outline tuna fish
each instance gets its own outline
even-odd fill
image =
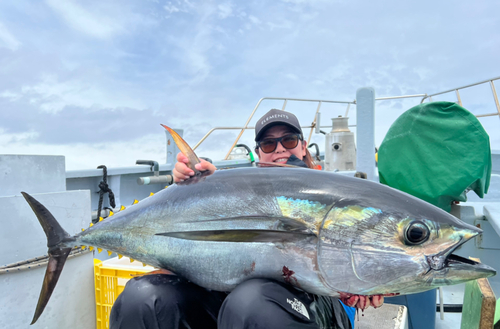
[[[334,296],[345,295],[363,295],[408,294],[422,292],[439,286],[455,284],[496,274],[495,270],[483,264],[451,254],[462,244],[481,233],[480,229],[462,222],[446,212],[410,195],[377,183],[332,173],[300,168],[271,167],[267,168],[247,168],[218,171],[208,177],[198,171],[194,179],[167,188],[73,236],[67,234],[46,208],[26,193],[22,192],[38,218],[48,238],[48,252],[50,259],[32,324],[37,321],[48,301],[70,251],[76,245],[94,246],[124,255],[156,267],[169,270],[201,286],[218,291],[230,291],[246,279],[261,277],[284,281],[313,294]],[[171,132],[181,149],[190,159],[193,168],[198,159],[192,150],[175,132]]]

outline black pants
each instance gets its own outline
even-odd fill
[[[338,300],[327,297],[319,297],[298,290],[289,285],[267,279],[252,279],[241,284],[229,294],[208,290],[173,275],[155,274],[131,279],[115,302],[110,315],[110,329],[194,329],[203,328],[234,329],[294,328],[301,329],[335,328],[350,329],[350,323]]]

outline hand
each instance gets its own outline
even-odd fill
[[[371,296],[355,295],[341,293],[340,299],[345,305],[359,309],[363,310],[371,306],[377,308],[383,305],[384,301],[384,296],[389,296],[387,297],[398,295],[396,294],[372,295]]]
[[[174,179],[174,183],[178,183],[190,178],[195,175],[194,171],[187,167],[188,158],[181,153],[177,154],[177,161],[172,172]],[[211,175],[217,169],[214,165],[207,161],[200,159],[200,163],[195,165],[195,168],[200,171],[208,171],[207,175]]]
[[[380,307],[383,303],[385,298],[381,295],[367,296],[357,295],[353,295],[348,298],[344,299],[344,298],[341,299],[344,304],[348,306],[363,310],[369,307],[369,306],[373,306],[375,308]]]

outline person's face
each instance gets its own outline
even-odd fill
[[[265,153],[260,149],[257,150],[257,154],[261,162],[267,162],[286,163],[291,155],[295,155],[298,159],[302,160],[306,153],[306,148],[307,142],[299,140],[297,147],[293,149],[287,149],[279,142],[276,148],[273,152],[269,153]],[[294,134],[295,132],[287,126],[283,125],[278,125],[270,128],[265,132],[261,139],[272,138],[279,138],[289,134]]]

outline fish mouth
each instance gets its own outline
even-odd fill
[[[442,271],[453,272],[457,277],[461,277],[467,280],[489,277],[496,275],[496,270],[489,266],[471,259],[465,258],[452,253],[473,237],[481,233],[482,232],[474,232],[466,237],[461,238],[458,243],[437,254],[426,256],[426,259],[429,266],[428,273],[432,271]]]
[[[479,262],[456,255],[450,254],[446,259],[445,267],[451,270],[465,272],[472,272],[476,274],[478,278],[483,278],[490,277],[496,275],[496,270],[489,266]]]

